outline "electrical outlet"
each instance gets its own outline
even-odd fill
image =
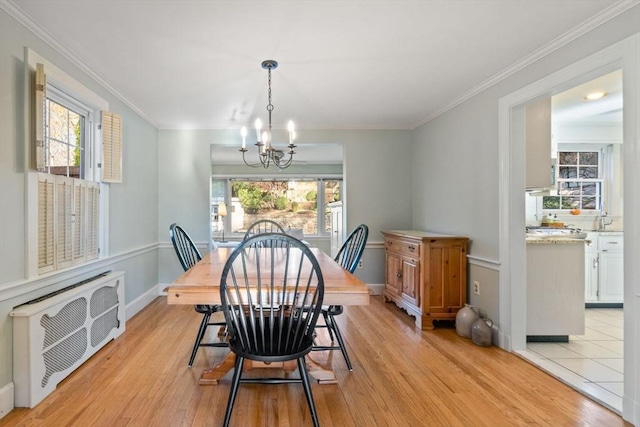
[[[476,295],[480,295],[480,285],[479,281],[475,281],[473,282],[473,286],[474,294]]]
[[[361,259],[358,264],[358,267],[356,268],[362,269],[363,267],[363,262]]]

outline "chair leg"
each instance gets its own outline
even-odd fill
[[[235,365],[228,402],[225,414],[225,417],[223,426],[228,427],[235,400],[240,382],[244,358],[236,355],[236,360]]]
[[[197,351],[204,336],[206,329],[208,325],[211,314],[209,313],[204,313],[195,342],[191,355],[188,366],[192,367]]]
[[[332,327],[330,324],[329,314],[325,311],[322,311],[322,312],[326,326],[328,332],[330,337],[330,340],[333,342],[334,339],[332,331]]]
[[[331,327],[334,331],[339,344],[339,346],[349,370],[349,371],[353,371],[352,365],[349,358],[344,341],[342,337],[341,333],[333,315],[329,314],[330,321]]]
[[[311,388],[309,376],[306,367],[304,356],[297,359],[298,363],[298,367],[305,392],[305,396],[307,400],[311,415],[313,421],[314,427],[318,427],[319,423],[312,393]]]

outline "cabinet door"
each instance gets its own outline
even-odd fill
[[[589,253],[591,252],[585,252],[585,302],[598,302],[598,256],[597,252]]]
[[[602,251],[600,254],[600,272],[599,276],[600,282],[599,297],[599,301],[604,302],[623,302],[624,285],[623,268],[623,252],[612,252]]]
[[[402,292],[402,275],[401,256],[397,253],[386,251],[386,284],[385,288],[388,293],[396,296],[400,296]]]
[[[526,188],[547,188],[552,186],[553,182],[551,164],[552,155],[551,150],[551,98],[547,98],[526,107],[525,133],[526,137]]]
[[[401,279],[402,283],[402,292],[403,298],[407,299],[413,305],[419,306],[419,290],[420,278],[419,261],[408,257],[402,257],[402,275]]]
[[[426,282],[424,299],[429,298],[423,303],[428,306],[428,311],[433,314],[438,313],[455,313],[466,304],[466,251],[462,245],[446,242],[431,242],[428,255],[425,261],[428,265],[423,265]]]

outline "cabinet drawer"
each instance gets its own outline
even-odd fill
[[[387,238],[385,241],[385,249],[389,250],[413,257],[420,258],[420,244],[416,242],[411,241],[407,241]]]
[[[611,252],[616,251],[618,252],[623,251],[623,236],[609,235],[604,235],[598,236],[598,249],[601,251],[606,251]]]

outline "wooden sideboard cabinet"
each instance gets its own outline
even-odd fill
[[[410,315],[416,317],[416,326],[422,329],[434,329],[433,320],[454,320],[458,311],[467,301],[467,257],[468,237],[445,235],[422,231],[408,230],[382,231],[385,237],[386,271],[385,289],[383,293],[383,300],[387,302],[392,301]]]

